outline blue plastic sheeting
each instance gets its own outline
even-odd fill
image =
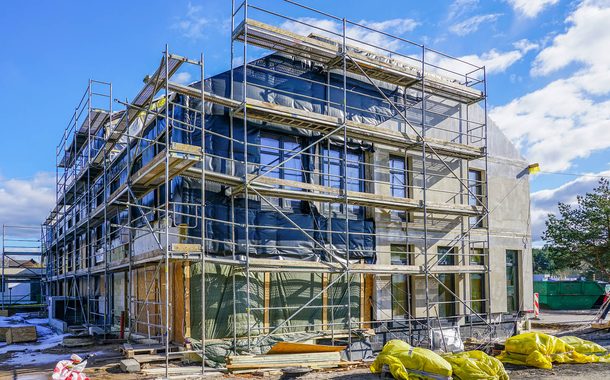
[[[284,202],[279,213],[264,202],[251,198],[248,205],[248,240],[246,240],[246,224],[245,201],[243,196],[236,196],[232,206],[230,197],[225,194],[226,186],[208,183],[206,187],[206,232],[208,253],[218,255],[245,254],[248,241],[251,256],[318,261],[332,260],[324,249],[332,250],[336,256],[344,257],[349,244],[350,258],[373,262],[375,258],[374,222],[364,217],[364,212],[348,212],[349,240],[346,244],[346,219],[340,208],[334,209],[329,218],[328,211],[321,215],[312,202],[293,200]],[[315,66],[274,53],[248,65],[248,97],[299,109],[342,117],[343,90],[335,89],[329,91],[326,82],[330,80],[331,85],[342,86],[343,76],[334,74],[328,75]],[[208,158],[205,163],[207,170],[244,177],[246,169],[244,165],[244,121],[235,117],[232,122],[227,108],[207,102],[205,120],[206,133],[205,145]],[[377,124],[395,116],[395,110],[389,107],[371,84],[347,77],[348,87],[352,92],[348,93],[348,118],[355,121]],[[197,180],[179,177],[171,181],[171,201],[175,202],[174,224],[184,224],[195,242],[201,235],[201,206],[201,187]],[[299,148],[307,146],[321,136],[308,130],[248,120],[248,172],[257,174],[261,163],[261,135],[292,136],[290,140]],[[165,117],[158,116],[142,131],[145,139],[161,141],[156,143],[141,139],[132,142],[133,173],[142,167],[165,148]],[[201,133],[196,130],[184,130],[185,126],[171,120],[171,141],[201,146]],[[230,75],[228,71],[205,80],[205,90],[221,96],[230,97]],[[399,86],[382,85],[384,93],[400,105],[411,105],[419,100],[408,97]],[[173,118],[200,126],[201,118],[192,111],[180,106],[169,106]],[[300,181],[311,183],[310,173],[316,169],[311,155],[302,154],[296,163],[304,172]],[[127,179],[125,150],[111,171],[118,178],[112,185],[117,188]],[[349,151],[359,156],[361,151],[373,151],[372,143],[349,139],[347,143]],[[243,70],[237,67],[234,71],[234,99],[241,99]],[[147,206],[163,204],[164,190],[144,196],[142,203]],[[178,95],[172,101],[197,110],[200,106],[199,100]],[[343,145],[342,136],[332,136],[319,147]],[[307,80],[291,78],[282,73],[288,73]],[[164,217],[150,213],[149,220]],[[306,152],[312,155],[318,151],[313,147]],[[236,160],[231,173],[231,159]],[[229,136],[241,141],[230,141]],[[335,185],[340,186],[341,181],[337,179]],[[299,230],[295,224],[307,232]]]

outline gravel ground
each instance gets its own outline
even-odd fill
[[[45,355],[63,355],[69,358],[70,350],[59,346],[34,352],[0,352],[0,379],[20,379],[27,380],[50,379],[54,363],[40,363],[41,357]],[[552,370],[548,370],[510,365],[505,365],[507,371],[512,379],[564,379],[595,380],[610,379],[610,364],[594,363],[590,364],[555,364]],[[91,379],[114,380],[151,379],[156,377],[139,374],[129,374],[121,373],[118,367],[119,356],[116,344],[115,346],[97,346],[81,349],[85,351],[90,350],[99,352],[98,356],[93,358],[85,372]],[[610,349],[610,330],[593,330],[584,325],[577,324],[578,319],[566,323],[563,316],[554,316],[539,322],[534,326],[536,330],[553,334],[558,336],[567,335],[575,335],[595,342]],[[329,370],[309,373],[298,378],[304,380],[347,379],[364,380],[380,379],[378,375],[371,374],[368,365],[364,364],[356,368]],[[268,380],[284,379],[280,371],[272,373],[264,373],[244,375],[229,375],[216,373],[212,378],[223,379],[263,379]],[[24,359],[31,356],[33,361],[22,360],[16,365],[10,361],[19,355]],[[209,374],[206,378],[211,378],[213,374]],[[585,315],[580,315],[581,321]]]

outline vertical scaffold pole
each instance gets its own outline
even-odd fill
[[[349,209],[348,188],[349,184],[348,163],[347,116],[347,55],[346,18],[342,19],[342,51],[343,55],[342,59],[343,93],[343,116],[342,120],[343,128],[343,179],[344,187],[343,192],[344,198],[345,232],[344,230],[346,249],[346,287],[347,301],[348,345],[347,352],[348,360],[351,360],[352,331],[351,310],[351,287],[350,264],[349,224]],[[358,182],[361,179],[357,178]]]
[[[132,198],[132,191],[127,191],[128,219],[127,223],[128,227],[128,274],[126,280],[128,284],[127,292],[128,294],[127,310],[126,314],[128,329],[128,337],[130,337],[133,331],[132,320],[131,316],[134,302],[133,295],[133,286],[135,285],[132,280],[134,278],[133,267],[133,246],[132,215],[132,210],[131,203],[135,204],[137,200]],[[128,168],[132,167],[131,135],[129,132],[130,119],[129,121],[129,112],[125,112],[125,121],[128,133],[126,134],[127,138],[127,144]],[[127,179],[127,187],[131,188],[132,177],[128,172]],[[124,102],[128,105],[128,99]],[[112,125],[112,118],[109,123]]]
[[[231,0],[231,26],[230,49],[230,99],[234,101],[234,70],[233,66],[234,52],[234,39],[232,33],[235,27],[235,0]],[[233,351],[234,355],[237,354],[237,320],[235,317],[237,314],[237,300],[236,287],[235,266],[231,266],[232,286],[232,300],[233,322]],[[233,110],[229,110],[230,157],[229,166],[229,174],[235,176],[234,138]],[[235,260],[236,247],[235,232],[235,196],[231,193],[231,247],[232,259]]]
[[[170,320],[169,315],[170,307],[169,294],[170,296],[169,287],[169,220],[170,182],[169,175],[170,153],[170,145],[169,110],[170,106],[169,101],[169,88],[168,84],[169,80],[169,56],[168,45],[166,44],[164,53],[165,73],[165,161],[164,179],[165,187],[164,191],[165,195],[165,245],[164,250],[165,288],[165,373],[165,377],[168,378],[169,366],[169,349],[170,327]]]
[[[484,105],[484,144],[485,166],[484,188],[485,207],[486,246],[484,250],[484,254],[483,259],[486,266],[486,295],[482,298],[486,299],[487,322],[490,324],[492,319],[491,312],[491,286],[490,282],[491,268],[490,242],[489,205],[489,194],[488,173],[489,169],[488,164],[488,132],[487,109],[487,90],[486,67],[483,66]]]
[[[201,52],[200,59],[201,96],[200,100],[201,124],[201,158],[202,162],[201,175],[201,236],[201,288],[201,318],[202,362],[202,374],[206,373],[205,372],[206,326],[206,282],[206,220],[206,196],[205,192],[206,184],[206,172],[207,168],[206,163],[205,119],[205,87],[204,64],[204,56]]]
[[[425,274],[424,278],[425,284],[426,320],[426,332],[430,340],[430,349],[434,349],[433,344],[430,327],[430,293],[428,247],[427,192],[427,170],[426,147],[425,137],[426,135],[426,115],[425,70],[425,54],[426,50],[424,45],[422,45],[421,81],[422,103],[421,116],[422,130],[421,134],[422,138],[422,185],[423,207],[423,219],[424,229],[423,233],[424,241],[423,247],[424,259],[424,268]]]
[[[248,352],[251,352],[251,298],[250,293],[251,289],[250,278],[250,255],[249,232],[249,196],[248,173],[248,150],[247,105],[247,57],[248,35],[248,25],[246,21],[248,16],[248,0],[244,0],[243,4],[244,8],[244,30],[243,53],[243,76],[242,80],[243,110],[243,136],[244,140],[243,144],[244,156],[244,175],[243,179],[244,183],[245,235],[246,263],[246,293],[247,299],[246,303],[247,323],[247,340]]]

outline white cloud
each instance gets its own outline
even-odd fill
[[[508,2],[513,8],[517,12],[521,14],[526,17],[532,18],[537,16],[543,9],[549,6],[556,4],[560,0],[508,0]]]
[[[398,39],[354,25],[348,25],[346,29],[346,34],[349,39],[348,44],[361,47],[368,50],[373,51],[377,48],[392,50],[398,50],[406,44]],[[281,24],[280,27],[301,35],[316,34],[340,41],[342,34],[342,27],[341,23],[330,20],[305,17],[297,19],[300,22],[294,21],[286,21]],[[397,18],[383,21],[371,21],[363,20],[358,23],[379,31],[395,35],[403,35],[415,29],[420,24],[416,21],[408,18]]]
[[[459,18],[463,15],[467,13],[478,5],[479,1],[477,0],[455,0],[449,7],[447,18],[449,20],[453,20]]]
[[[477,15],[455,24],[449,27],[449,31],[460,36],[464,36],[477,31],[479,27],[482,23],[489,22],[493,22],[498,19],[501,14],[488,14],[484,15]]]
[[[49,214],[55,202],[55,180],[54,173],[39,173],[30,179],[18,179],[4,178],[0,177],[0,224],[17,225],[40,227]]]
[[[508,137],[520,146],[525,155],[532,161],[539,161],[545,170],[558,171],[565,170],[571,167],[574,160],[588,157],[593,152],[610,148],[610,73],[610,56],[599,52],[610,46],[610,31],[607,27],[607,21],[610,17],[610,2],[602,2],[583,1],[567,19],[568,29],[554,38],[552,44],[541,51],[533,64],[532,73],[538,75],[550,74],[574,62],[580,62],[581,66],[564,77],[553,81],[541,88],[516,99],[505,105],[491,109],[490,115],[500,126]]]
[[[186,84],[190,83],[192,79],[192,75],[188,72],[179,72],[173,77],[173,81],[180,84]]]
[[[532,43],[526,40],[520,40],[513,44],[516,49],[502,52],[494,49],[492,49],[479,55],[473,54],[459,57],[462,62],[436,54],[428,54],[427,59],[433,64],[446,70],[438,70],[439,74],[454,78],[458,80],[464,80],[464,78],[453,73],[467,73],[475,70],[475,66],[480,67],[485,66],[487,74],[491,74],[504,72],[509,67],[521,59],[531,50],[537,48],[538,45]],[[469,77],[482,77],[482,69],[472,74]]]
[[[557,206],[558,202],[569,204],[575,204],[577,199],[577,195],[583,195],[593,190],[598,184],[600,177],[606,177],[610,176],[610,170],[597,173],[588,173],[584,175],[555,188],[542,190],[532,193],[530,197],[531,201],[531,216],[532,238],[534,242],[540,242],[536,245],[541,245],[540,238],[545,229],[545,224],[548,214],[557,214],[558,210]]]
[[[205,35],[205,27],[209,24],[209,20],[203,16],[203,7],[200,5],[194,5],[188,2],[186,14],[181,18],[177,19],[171,28],[178,30],[184,37],[197,40],[202,39]]]
[[[589,1],[584,1],[578,9],[565,20],[570,25],[566,32],[558,35],[553,38],[551,46],[547,47],[539,54],[534,63],[532,73],[536,75],[545,75],[561,69],[574,62],[581,63],[593,69],[607,69],[610,65],[610,55],[604,53],[610,45],[610,34],[608,30],[608,20],[610,20],[610,2],[596,3]]]

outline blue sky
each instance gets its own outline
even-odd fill
[[[610,43],[610,0],[493,0],[417,1],[387,0],[380,2],[303,0],[304,4],[355,21],[378,25],[413,41],[487,67],[490,115],[531,162],[540,162],[543,171],[591,174],[587,176],[541,174],[531,180],[533,234],[539,235],[546,212],[552,212],[557,201],[573,202],[576,193],[591,190],[599,175],[610,175],[610,54],[606,51]],[[210,75],[225,70],[229,64],[230,1],[119,1],[89,2],[64,0],[52,2],[10,2],[4,5],[0,18],[0,32],[3,37],[0,58],[0,99],[5,111],[0,121],[0,222],[35,223],[45,217],[54,198],[55,147],[89,78],[112,82],[115,99],[132,98],[139,89],[144,76],[154,70],[166,43],[178,54],[197,58],[202,51],[206,56],[206,73]]]

